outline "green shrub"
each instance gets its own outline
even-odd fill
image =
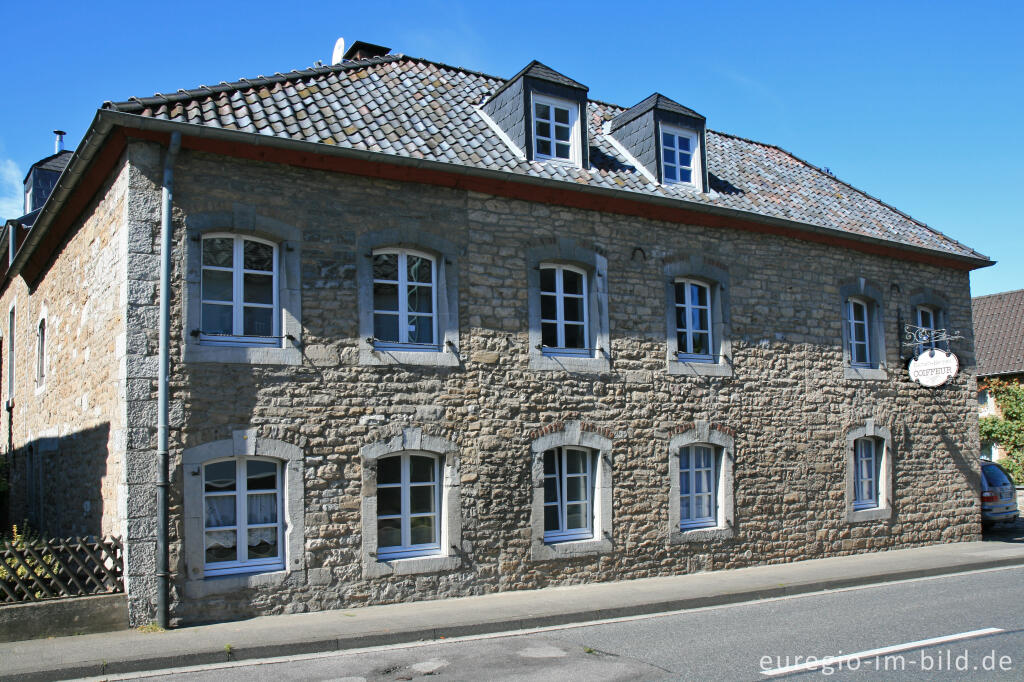
[[[4,582],[14,591],[17,585],[16,576],[27,584],[34,585],[34,581],[29,577],[29,569],[36,576],[44,580],[49,576],[46,567],[52,567],[56,561],[52,554],[45,553],[36,546],[40,538],[38,533],[29,528],[27,524],[23,524],[20,530],[17,525],[13,525],[9,533],[5,532],[3,536],[3,541],[10,544],[15,550],[19,550],[24,564],[19,563],[15,558],[9,557],[0,562],[0,581]],[[23,550],[27,546],[32,546],[42,558],[42,564]],[[44,592],[37,590],[34,594],[35,598],[40,599],[46,596]]]
[[[1011,475],[1016,485],[1024,485],[1024,388],[1019,381],[1008,381],[1000,379],[988,379],[978,386],[980,390],[988,390],[999,407],[1001,415],[985,417],[979,420],[979,434],[982,441],[996,443],[1008,456],[999,462]]]

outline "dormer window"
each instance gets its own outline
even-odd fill
[[[578,105],[575,103],[535,94],[533,98],[534,102],[534,158],[538,160],[556,159],[568,161],[576,161],[578,154],[573,143],[576,138],[575,132],[578,116]]]
[[[698,173],[698,142],[696,133],[665,125],[661,127],[661,148],[663,175],[665,184],[677,183],[695,185],[695,178]]]

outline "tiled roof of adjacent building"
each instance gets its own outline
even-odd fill
[[[477,107],[507,82],[503,79],[418,58],[390,55],[287,73],[104,105],[108,109],[153,118],[480,168],[669,199],[688,204],[731,209],[973,259],[986,257],[777,147],[718,132],[707,131],[707,160],[711,192],[701,193],[677,184],[663,185],[652,183],[615,149],[602,127],[626,108],[591,100],[587,106],[591,168],[577,168],[566,164],[526,161],[513,152],[482,116]]]
[[[990,376],[1008,374],[1024,374],[1024,289],[974,298],[972,302],[977,370],[978,376]]]

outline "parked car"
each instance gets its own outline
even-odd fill
[[[1009,474],[997,464],[986,460],[981,460],[981,488],[982,520],[983,526],[990,526],[998,522],[1015,522],[1019,515],[1016,497],[1016,489]]]

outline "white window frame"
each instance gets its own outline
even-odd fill
[[[544,472],[545,492],[549,481],[554,481],[556,489],[555,501],[548,501],[545,493],[545,521],[548,507],[557,507],[559,526],[558,530],[548,530],[545,525],[544,543],[553,543],[594,538],[594,488],[597,453],[588,448],[569,446],[559,446],[545,451],[543,456],[546,462],[548,453],[552,453],[555,463],[555,474]],[[568,504],[583,504],[585,508],[584,517],[586,521],[586,527],[570,529],[566,528],[567,518],[567,508]],[[583,489],[585,499],[571,501],[567,499],[568,478],[582,478],[584,482]],[[584,471],[580,473],[568,473],[566,463],[570,451],[584,454]]]
[[[659,155],[661,162],[661,173],[664,185],[677,185],[697,187],[701,171],[700,160],[699,138],[697,132],[662,123],[660,127],[658,139]],[[691,166],[684,166],[678,163],[678,141],[680,137],[689,139],[691,148],[689,152],[691,159]],[[672,135],[675,146],[672,150],[676,152],[677,163],[668,163],[665,158],[667,149],[664,142],[664,135]],[[679,169],[689,169],[691,174],[690,181],[679,180]],[[676,180],[668,179],[665,166],[672,166],[676,171]]]
[[[47,318],[44,312],[37,322],[36,367],[36,386],[37,392],[42,390],[45,386],[47,370],[46,336],[47,324]]]
[[[232,334],[211,334],[201,330],[199,337],[200,343],[207,345],[251,346],[268,346],[279,347],[281,343],[281,312],[279,294],[280,262],[279,245],[272,241],[245,234],[229,232],[209,232],[202,235],[200,246],[200,278],[207,271],[232,272],[232,278]],[[249,274],[267,275],[267,271],[248,270],[244,269],[244,244],[245,240],[273,247],[272,292],[273,300],[271,304],[249,303],[244,301],[244,275]],[[202,256],[206,241],[212,239],[233,239],[232,267],[208,266],[203,263]],[[271,309],[273,327],[269,336],[248,336],[244,334],[244,312],[246,307],[251,308]],[[200,279],[199,293],[200,297],[200,330],[202,325],[202,310],[205,305],[217,305],[226,306],[228,302],[202,298],[202,279]]]
[[[917,327],[929,330],[929,342],[918,344],[917,349],[918,355],[926,350],[934,349],[939,347],[934,338],[934,333],[938,326],[938,312],[935,307],[927,305],[918,305],[915,310]],[[926,325],[925,316],[929,317]]]
[[[205,576],[211,576],[281,570],[285,568],[284,497],[284,468],[279,460],[260,457],[233,457],[212,460],[203,463],[200,469],[202,479],[203,519],[203,571]],[[209,563],[205,559],[206,536],[207,531],[232,530],[236,531],[236,552],[241,553],[247,546],[248,530],[274,527],[277,534],[277,543],[278,553],[276,557],[253,559],[240,558],[232,561]],[[259,461],[273,463],[276,468],[276,484],[277,519],[275,523],[248,524],[248,483],[246,467],[248,461]],[[206,511],[206,498],[217,496],[233,496],[235,500],[235,526],[211,527],[207,526]],[[226,461],[234,462],[236,467],[235,480],[235,491],[228,493],[211,493],[206,491],[206,471],[208,466]],[[266,490],[252,494],[266,494]]]
[[[680,522],[679,526],[681,530],[696,528],[713,527],[718,525],[718,499],[720,483],[721,453],[719,449],[710,444],[696,443],[680,448],[678,452],[679,464],[680,490],[679,500],[680,508]],[[697,516],[699,498],[704,498],[711,513],[703,516]],[[696,466],[696,455],[710,456],[710,466]],[[702,479],[707,489],[697,493],[698,484]]]
[[[380,314],[398,317],[399,341],[385,341],[374,338],[373,347],[380,350],[396,350],[438,352],[442,349],[438,335],[438,270],[436,258],[425,252],[411,249],[397,248],[382,248],[373,250],[372,256],[398,254],[398,281],[372,279],[371,287],[375,289],[377,283],[398,285],[398,310],[377,310],[375,295],[373,299],[373,316]],[[429,286],[431,290],[431,331],[433,343],[426,344],[408,341],[410,313],[408,303],[408,283],[407,260],[410,255],[428,260],[431,265],[431,280],[429,284],[414,282],[414,286]],[[421,313],[415,313],[416,317],[428,317]]]
[[[871,302],[857,297],[849,297],[845,304],[847,330],[848,334],[847,345],[851,367],[857,367],[872,368],[876,366],[873,355],[872,342],[872,325]],[[858,325],[862,325],[864,330],[864,341],[856,341],[856,330]],[[857,346],[864,346],[865,361],[858,361],[856,351]],[[855,321],[854,312],[857,307],[863,309],[863,322]]]
[[[367,579],[393,575],[408,575],[445,572],[455,570],[462,565],[462,557],[471,551],[469,544],[462,541],[462,516],[460,488],[461,479],[458,447],[450,441],[424,433],[419,427],[408,427],[386,440],[366,444],[360,448],[362,495],[360,510],[362,576]],[[405,454],[434,456],[439,466],[438,479],[441,487],[437,501],[437,527],[439,534],[437,550],[427,555],[402,557],[393,555],[379,556],[378,535],[378,460]]]
[[[873,509],[879,506],[878,490],[879,474],[881,459],[877,454],[878,444],[875,438],[866,437],[855,440],[854,501],[853,510]],[[865,485],[870,490],[865,494]]]
[[[378,546],[377,553],[378,560],[384,561],[396,559],[437,555],[441,554],[442,516],[441,459],[438,455],[426,452],[406,452],[377,459],[378,475],[377,489],[378,501],[378,512],[375,520],[398,518],[401,522],[402,545],[394,546]],[[430,543],[411,544],[411,524],[412,518],[432,516],[434,520],[434,541]],[[431,512],[411,514],[411,487],[432,487],[434,505]],[[433,483],[412,483],[410,479],[411,460],[413,456],[431,459],[433,467]],[[380,489],[397,488],[401,490],[401,504],[400,513],[396,515],[380,515],[379,510]],[[389,459],[400,459],[400,482],[396,484],[384,484],[379,482],[379,471],[381,463]]]
[[[689,362],[701,362],[712,363],[716,361],[714,354],[714,304],[713,300],[714,290],[712,286],[705,282],[689,278],[676,278],[674,282],[675,287],[681,284],[684,289],[684,302],[680,305],[677,292],[674,297],[674,306],[676,314],[674,323],[677,340],[680,333],[684,334],[685,347],[677,345],[677,357],[680,361]],[[708,353],[693,353],[693,335],[697,333],[703,333],[707,335],[708,343]],[[693,315],[694,310],[702,310],[706,311],[707,327],[703,329],[692,329]],[[701,287],[706,293],[707,306],[702,306],[692,301],[692,286]],[[681,308],[685,318],[688,324],[684,330],[678,327],[678,312]]]
[[[890,430],[881,424],[876,424],[874,418],[868,418],[864,425],[849,429],[846,435],[846,490],[845,495],[847,523],[873,522],[889,520],[893,518],[893,493],[894,487],[893,442]],[[864,495],[861,484],[867,481],[871,486],[870,494]]]
[[[581,157],[579,127],[579,104],[575,102],[552,97],[534,92],[532,96],[530,115],[533,144],[534,160],[541,161],[552,161],[573,164],[579,166],[581,162]],[[569,119],[569,158],[558,157],[554,154],[556,142],[554,131],[555,125],[564,126],[564,124],[556,124],[553,116],[549,119],[539,119],[536,110],[537,104],[545,105],[551,108],[552,114],[555,107],[567,110]],[[544,154],[539,151],[538,144],[539,135],[537,129],[539,122],[547,122],[551,127],[552,136],[540,138],[550,142],[552,154]]]
[[[584,269],[571,265],[555,263],[541,263],[540,271],[551,270],[555,271],[555,292],[549,292],[539,289],[540,295],[542,354],[553,356],[593,357],[594,349],[586,347],[578,348],[565,346],[565,329],[566,325],[581,326],[577,321],[566,322],[564,311],[566,298],[578,299],[582,301],[582,332],[584,343],[589,343],[590,338],[589,301],[589,290],[588,273]],[[564,292],[564,275],[566,271],[581,275],[581,294],[569,294]],[[544,324],[556,324],[558,346],[543,346],[543,328]],[[554,295],[556,300],[556,318],[543,318],[543,297]]]
[[[703,420],[696,420],[690,429],[671,437],[667,451],[670,503],[667,510],[668,522],[668,544],[697,543],[727,539],[735,536],[735,505],[734,484],[735,440],[725,428]],[[711,516],[696,517],[695,479],[697,472],[710,473],[711,482],[710,489],[700,494],[711,499]],[[692,466],[695,451],[711,452],[712,468]],[[684,518],[683,505],[690,511],[689,518]],[[683,466],[683,455],[687,456],[687,466]],[[689,486],[683,486],[684,477]]]

